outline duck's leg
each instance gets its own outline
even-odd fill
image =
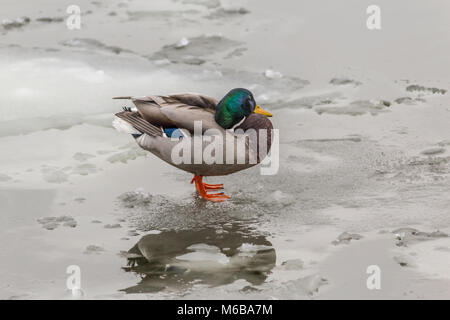
[[[202,182],[203,185],[207,191],[210,190],[216,190],[223,189],[223,184],[210,184]],[[191,184],[194,183],[197,175],[194,175],[193,179],[191,180]]]
[[[216,193],[208,194],[207,191],[210,190],[216,190],[223,187],[224,186],[220,184],[218,185],[212,185],[203,183],[202,178],[202,176],[196,175],[194,175],[193,180],[192,178],[191,183],[195,183],[196,189],[200,195],[202,197],[207,200],[215,202],[221,202],[225,200],[230,198],[229,196],[225,195],[222,193]]]

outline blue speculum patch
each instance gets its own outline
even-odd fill
[[[182,138],[183,136],[181,132],[178,128],[164,128],[163,130],[167,137],[172,138]]]

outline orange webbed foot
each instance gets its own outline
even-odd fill
[[[202,178],[202,176],[196,175],[194,175],[193,180],[192,178],[191,183],[195,183],[196,189],[201,197],[207,200],[215,202],[221,202],[225,200],[230,198],[230,197],[226,195],[225,196],[223,192],[217,193],[207,193],[208,190],[218,190],[223,188],[223,184],[209,184],[203,183]]]
[[[216,190],[223,189],[223,184],[211,184],[203,183],[203,184],[205,188],[205,189],[210,190]]]

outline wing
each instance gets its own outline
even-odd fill
[[[218,101],[213,98],[195,94],[176,94],[168,96],[156,96],[134,97],[132,99],[142,117],[147,121],[157,126],[170,127],[176,127],[182,129],[186,129],[193,133],[195,121],[201,121],[203,131],[212,128],[223,130],[216,122],[214,118],[215,110]]]

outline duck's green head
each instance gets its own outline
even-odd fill
[[[270,117],[272,116],[272,114],[260,108],[256,103],[252,93],[249,90],[241,88],[236,88],[227,93],[218,104],[216,108],[215,120],[219,125],[225,129],[231,128],[252,113],[258,113]]]

